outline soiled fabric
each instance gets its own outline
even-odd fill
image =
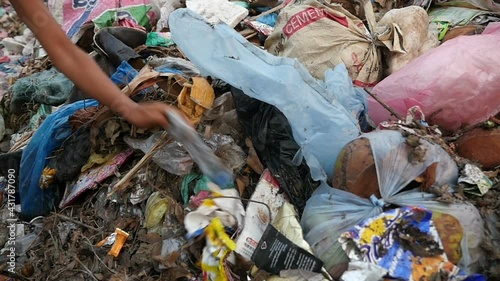
[[[18,79],[14,84],[12,88],[12,94],[11,109],[15,112],[19,112],[24,104],[31,102],[56,106],[63,104],[70,96],[73,84],[65,75],[59,72],[54,68],[44,71],[31,75],[31,76]]]

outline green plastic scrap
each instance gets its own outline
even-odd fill
[[[474,9],[467,8],[463,7],[438,7],[433,9],[429,12],[429,16],[430,22],[437,23],[439,35],[438,38],[441,41],[445,36],[449,29],[458,26],[463,26],[468,25],[471,21],[480,16],[487,16],[489,15],[496,16],[496,13]]]
[[[207,184],[211,182],[210,178],[201,174],[195,173],[190,173],[185,176],[181,184],[181,196],[183,200],[184,204],[187,204],[189,200],[189,188],[190,184],[194,181],[196,181],[196,183],[193,189],[193,193],[196,195],[200,192],[205,190],[209,192],[210,189]],[[226,189],[234,188],[234,184],[230,185]]]
[[[439,30],[438,40],[441,41],[443,40],[450,27],[450,23],[448,22],[438,22],[438,32]]]
[[[149,46],[158,46],[167,47],[171,46],[175,44],[171,37],[170,33],[167,33],[151,32],[147,34],[146,45]]]
[[[183,200],[184,204],[187,204],[189,200],[189,187],[190,183],[202,176],[201,175],[196,173],[190,173],[185,176],[181,184],[181,196]]]
[[[98,17],[93,20],[94,25],[99,28],[109,27],[114,26],[118,17],[119,13],[123,14],[127,14],[130,20],[134,22],[136,25],[144,27],[147,30],[151,30],[152,27],[150,19],[148,15],[151,9],[152,9],[152,5],[148,4],[146,5],[135,5],[126,7],[122,7],[118,9],[109,9],[104,12]]]
[[[498,125],[497,124],[490,120],[489,120],[485,122],[484,121],[483,126],[486,128],[494,128]]]

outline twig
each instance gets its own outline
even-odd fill
[[[482,122],[476,124],[467,126],[462,128],[457,131],[451,136],[447,137],[443,137],[444,140],[448,142],[453,142],[457,140],[465,133],[473,129],[479,128],[479,127],[483,126],[484,123]],[[488,120],[498,125],[500,125],[500,119],[496,118],[495,116],[491,116]]]
[[[467,126],[462,128],[457,131],[451,136],[447,137],[443,137],[443,141],[444,140],[447,142],[453,142],[457,140],[465,133],[471,130],[482,126],[482,123],[478,123],[478,124]]]
[[[97,232],[102,232],[102,230],[88,225],[84,223],[74,219],[61,214],[60,214],[53,212],[53,214],[60,218],[64,220],[69,221],[76,224],[87,228],[93,230]]]
[[[187,57],[183,52],[177,45],[176,48],[179,52],[183,59],[187,59]]]
[[[375,94],[374,94],[366,88],[363,89],[380,104],[387,110],[395,117],[400,120],[402,120],[402,117],[398,114],[388,105],[383,101]]]
[[[52,277],[52,280],[57,280],[57,277],[62,273],[66,271],[66,269],[62,268],[64,269],[61,269],[53,275],[51,273],[51,275],[47,277],[47,281],[49,277]]]
[[[50,236],[53,241],[55,249],[57,253],[58,256],[60,254],[59,245],[53,235],[51,230],[48,230],[48,232]]]
[[[14,152],[18,150],[22,147],[28,145],[33,135],[33,131],[32,131],[28,133],[27,133],[20,138],[10,149],[8,152]]]
[[[498,125],[500,125],[500,119],[495,117],[496,116],[491,116],[489,120],[493,122]]]
[[[254,37],[259,33],[256,32],[251,33],[250,35],[243,37],[248,40]]]
[[[132,178],[136,175],[139,170],[143,167],[150,161],[157,151],[159,149],[165,145],[169,137],[167,132],[163,132],[159,139],[152,147],[142,158],[119,182],[115,184],[111,191],[108,194],[108,198],[112,196],[115,193],[124,189],[129,183]]]
[[[83,267],[84,268],[86,273],[91,276],[93,280],[98,281],[99,281],[89,269],[84,265],[82,261],[81,262],[75,254],[74,256],[75,260],[79,263],[79,265]]]
[[[112,273],[115,274],[117,274],[117,272],[109,268],[99,257],[95,251],[94,252],[93,246],[91,242],[87,237],[83,236],[83,239],[87,240],[86,242],[89,246],[91,250],[94,254],[99,262],[107,269]]]
[[[443,108],[441,108],[437,110],[429,115],[427,119],[430,120],[437,115],[443,111]]]

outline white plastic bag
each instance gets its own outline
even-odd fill
[[[462,259],[458,265],[467,272],[474,272],[473,263],[480,258],[479,244],[482,239],[483,231],[483,223],[478,212],[472,205],[464,204],[445,204],[434,201],[435,195],[414,190],[402,191],[408,184],[425,171],[431,164],[438,162],[435,185],[456,184],[458,176],[458,168],[450,156],[439,146],[422,140],[422,145],[426,150],[425,158],[420,162],[413,164],[408,159],[409,146],[405,143],[405,139],[398,131],[376,131],[371,133],[361,135],[360,137],[368,138],[373,152],[381,195],[381,200],[372,196],[370,200],[361,198],[351,193],[329,187],[325,185],[318,189],[308,201],[301,221],[307,240],[311,245],[315,253],[325,264],[325,268],[330,270],[337,264],[348,262],[348,259],[337,240],[340,234],[361,221],[379,214],[383,211],[382,208],[390,204],[398,206],[423,206],[433,211],[438,211],[455,216],[459,221],[464,232],[464,237],[462,243]]]

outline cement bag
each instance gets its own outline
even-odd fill
[[[500,23],[490,23],[481,35],[462,36],[446,42],[413,61],[378,84],[373,91],[381,99],[394,109],[399,114],[404,116],[409,108],[418,104],[426,116],[431,116],[427,121],[431,124],[436,124],[446,130],[453,131],[464,125],[473,125],[486,120],[500,111],[500,70]],[[377,123],[391,119],[389,113],[378,103],[369,97],[369,115]]]
[[[280,13],[274,31],[265,42],[265,47],[272,55],[296,58],[317,78],[323,79],[326,70],[344,62],[355,85],[364,87],[375,85],[381,76],[380,61],[380,55],[367,29],[361,21],[339,5],[330,4],[325,1],[306,0],[304,1],[296,1],[287,5]],[[371,3],[367,2],[371,10]]]
[[[394,23],[400,28],[404,38],[403,45],[405,53],[395,52],[390,52],[387,48],[382,51],[387,64],[387,68],[384,74],[389,75],[405,66],[407,64],[429,50],[439,45],[437,30],[429,28],[429,17],[426,11],[422,8],[418,6],[411,6],[399,9],[393,9],[386,13],[383,17],[377,24],[375,30],[376,34],[384,34],[387,29]]]
[[[333,274],[342,263],[348,262],[348,258],[343,252],[340,244],[337,239],[341,233],[359,223],[364,219],[372,217],[381,213],[383,208],[390,204],[398,206],[423,206],[433,211],[439,211],[456,217],[459,221],[464,232],[464,237],[461,242],[461,248],[462,256],[459,264],[463,269],[472,268],[472,263],[480,258],[479,244],[482,239],[483,228],[481,217],[475,208],[471,205],[462,204],[450,205],[434,201],[435,195],[421,192],[417,189],[406,191],[402,191],[408,184],[425,171],[428,167],[437,162],[436,177],[436,185],[451,184],[456,184],[458,176],[458,168],[450,156],[439,146],[422,140],[422,147],[426,152],[424,157],[419,161],[411,163],[408,156],[411,148],[407,145],[404,137],[398,131],[377,131],[370,133],[364,134],[359,137],[369,139],[374,156],[380,190],[381,200],[372,195],[368,200],[350,193],[324,185],[316,191],[308,201],[301,220],[306,240],[312,247],[315,253],[325,264],[325,268]],[[467,215],[458,215],[460,209],[467,210]]]

